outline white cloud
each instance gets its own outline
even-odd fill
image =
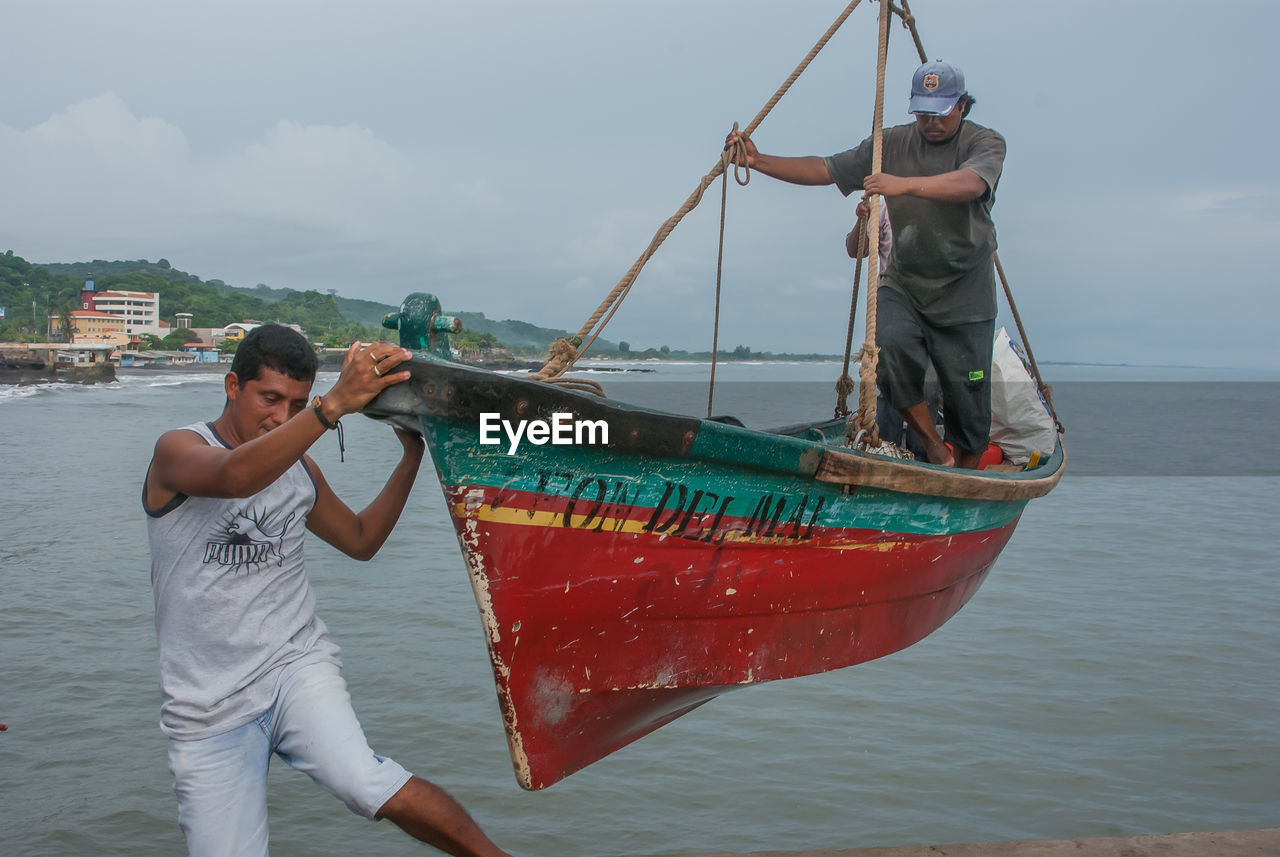
[[[117,95],[111,92],[77,103],[24,132],[0,127],[0,182],[6,189],[6,204],[0,211],[0,231],[21,250],[48,241],[64,241],[69,233],[85,238],[115,238],[132,234],[139,228],[163,223],[163,213],[154,205],[163,192],[171,191],[180,198],[189,190],[189,153],[181,130],[157,118],[136,118]]]
[[[417,213],[431,193],[428,179],[415,165],[367,129],[356,126],[303,125],[283,119],[266,134],[264,142],[255,143],[217,163],[193,166],[192,175],[199,192],[201,207],[219,214],[270,220],[353,241],[364,241],[408,232],[406,220]]]
[[[32,260],[63,261],[86,258],[181,257],[198,258],[207,276],[235,281],[235,270],[250,271],[256,262],[263,267],[243,278],[256,283],[278,269],[279,257],[322,259],[333,265],[339,249],[354,256],[352,268],[374,266],[378,255],[450,254],[457,243],[447,233],[475,212],[501,208],[501,198],[480,179],[444,185],[451,177],[444,172],[435,181],[417,161],[358,125],[319,125],[280,120],[259,139],[207,158],[194,158],[183,130],[158,118],[136,116],[122,99],[110,91],[73,105],[23,132],[0,126],[0,182],[6,189],[6,204],[0,212],[0,239]],[[292,286],[307,288],[306,276],[295,273]]]

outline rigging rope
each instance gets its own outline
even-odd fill
[[[847,403],[848,395],[856,388],[848,372],[850,363],[853,333],[855,326],[856,312],[861,276],[862,258],[867,254],[867,218],[859,213],[854,230],[858,232],[855,253],[855,273],[852,285],[850,311],[843,360],[842,373],[836,384],[837,404],[834,410],[834,418],[839,419],[850,415]]]
[[[893,12],[899,15],[903,22],[903,26],[909,30],[913,40],[922,64],[927,62],[927,56],[925,52],[917,29],[915,23],[915,18],[910,12],[908,0],[901,0],[901,8],[891,5],[890,7]]]
[[[712,417],[715,378],[718,361],[718,333],[720,314],[724,240],[727,203],[728,164],[739,160],[745,165],[746,157],[746,144],[739,138],[731,148],[726,146],[722,153],[722,184],[717,261],[712,354],[707,409],[707,418]],[[741,173],[735,162],[734,171],[735,181],[741,186],[746,186],[750,180],[750,167],[744,167]],[[738,123],[734,122],[732,131],[738,131]]]
[[[1058,418],[1053,405],[1051,388],[1043,381],[1029,344],[1029,340],[1027,336],[1001,263],[997,253],[994,257],[995,268],[1003,287],[1004,292],[1024,346],[1031,370],[1036,382],[1037,387],[1055,424],[1056,429],[1060,434],[1064,432],[1064,428]]]
[[[868,446],[879,446],[879,438],[876,422],[876,375],[879,352],[876,341],[877,294],[879,282],[878,268],[880,207],[883,203],[880,194],[871,194],[868,201],[869,213],[865,231],[868,237],[868,279],[866,321],[866,332],[863,345],[858,354],[860,363],[859,378],[859,409],[857,417],[857,430],[868,433]],[[881,0],[877,57],[876,94],[873,118],[872,175],[882,171],[884,89],[891,10],[889,0]]]
[[[561,338],[551,345],[549,358],[543,367],[533,375],[533,379],[544,380],[561,375],[585,352],[600,334],[624,299],[644,265],[684,216],[698,204],[707,186],[727,169],[723,153],[715,167],[702,178],[698,186],[676,213],[663,223],[646,249],[573,338],[576,342]],[[750,123],[743,133],[749,137],[832,37],[862,0],[852,0]],[[584,343],[579,349],[577,343]]]

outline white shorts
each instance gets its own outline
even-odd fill
[[[380,809],[410,778],[409,772],[395,762],[372,752],[351,706],[345,683],[336,664],[320,663],[304,667],[282,684],[273,707],[256,719],[232,731],[203,739],[187,741],[170,739],[167,750],[178,802],[179,818],[192,857],[268,855],[268,831],[266,801],[267,770],[272,753],[307,774],[356,813],[372,819]]]

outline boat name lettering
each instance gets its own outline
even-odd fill
[[[664,480],[664,487],[651,509],[641,503],[644,486],[633,481],[564,471],[538,470],[537,494],[551,501],[561,526],[568,528],[619,531],[641,510],[648,515],[641,532],[717,544],[730,537],[737,539],[776,539],[802,541],[811,539],[827,498],[801,494],[768,493],[737,497],[682,483]],[[553,498],[558,498],[565,504],[561,507]],[[531,519],[536,513],[532,508],[528,512]]]
[[[711,541],[717,534],[720,522],[734,498],[702,489],[693,489],[691,494],[688,486],[667,481],[665,491],[644,528],[646,532],[655,533],[701,541]],[[724,538],[724,532],[719,532],[720,540]],[[706,520],[710,517],[709,526]]]
[[[805,518],[812,498],[806,492],[798,498],[791,498],[791,509],[787,509],[788,497],[770,493],[759,497],[745,527],[745,535],[768,538],[787,538],[802,540],[811,538],[814,527],[825,501],[823,497],[817,497],[806,524]],[[788,514],[784,521],[783,514]]]
[[[752,508],[750,514],[739,524],[724,525],[723,520],[735,498],[667,481],[666,488],[644,529],[648,532],[695,540],[720,543],[732,533],[747,537],[774,538],[806,540],[812,537],[813,530],[826,498],[812,498],[806,492],[797,497],[770,493],[759,496],[754,502],[749,498],[735,504],[739,509]]]
[[[514,455],[522,439],[536,445],[607,445],[609,441],[609,426],[605,420],[578,420],[570,413],[558,412],[552,414],[550,421],[541,419],[511,421],[502,419],[500,413],[480,413],[479,441],[483,445],[497,445],[502,443],[502,435],[506,434],[509,445],[506,455]]]
[[[563,513],[562,524],[566,527],[585,529],[591,528],[599,533],[609,522],[611,530],[618,531],[625,525],[625,515],[634,505],[640,490],[639,486],[629,486],[625,481],[615,480],[611,488],[607,479],[596,477],[587,477],[580,480],[575,488]],[[576,510],[580,502],[584,504],[585,512]]]

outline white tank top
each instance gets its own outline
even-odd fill
[[[341,663],[339,650],[314,612],[315,597],[304,567],[305,524],[316,497],[315,484],[302,458],[275,482],[251,497],[226,499],[179,495],[160,509],[147,509],[144,482],[143,507],[147,511],[162,695],[161,728],[169,736],[188,741],[227,732],[259,716],[272,705],[280,682],[303,666],[319,662]],[[229,448],[208,422],[183,427],[215,446]]]

